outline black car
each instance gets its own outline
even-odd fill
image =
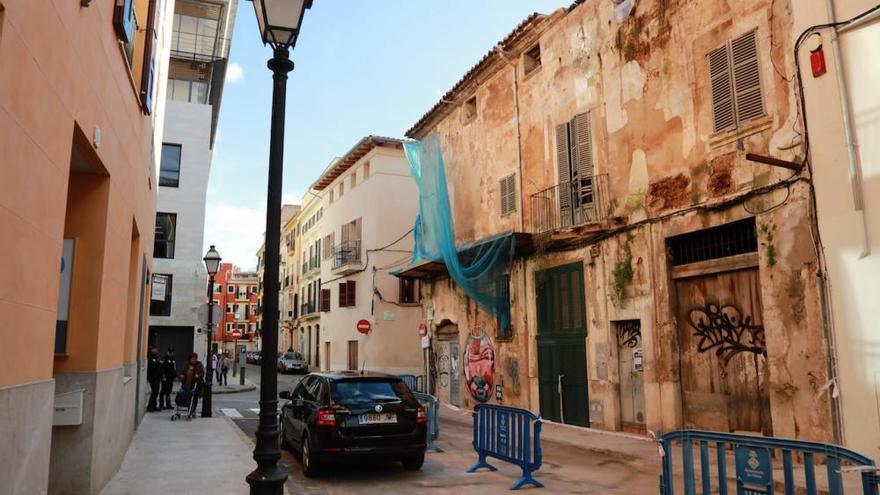
[[[419,470],[423,465],[426,446],[426,411],[413,396],[406,384],[397,375],[369,372],[342,371],[336,372],[312,373],[304,377],[292,392],[283,391],[278,396],[286,400],[281,411],[281,448],[294,448],[300,452],[303,470],[306,476],[314,476],[320,473],[322,466],[329,462],[359,458],[399,460],[407,470]]]

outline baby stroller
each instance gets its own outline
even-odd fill
[[[195,401],[196,393],[195,389],[188,390],[182,386],[177,393],[175,399],[175,407],[171,417],[172,421],[183,418],[189,421],[195,416]]]

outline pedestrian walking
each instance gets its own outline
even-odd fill
[[[173,383],[177,375],[175,357],[173,348],[168,348],[162,363],[162,380],[159,404],[159,409],[173,409],[170,397],[172,392]]]
[[[220,377],[218,380],[218,384],[224,386],[228,385],[228,373],[231,362],[231,360],[226,354],[222,354],[219,361],[220,371]]]
[[[157,406],[157,400],[159,392],[160,381],[162,376],[161,364],[158,353],[158,349],[151,345],[148,352],[147,374],[147,378],[150,388],[150,395],[147,407],[147,412],[154,412],[160,410]]]
[[[219,353],[213,352],[211,358],[211,364],[214,371],[214,379],[219,383],[220,379],[220,375],[221,375],[219,366]]]
[[[198,398],[201,392],[203,381],[205,377],[205,370],[203,365],[198,359],[198,353],[191,353],[185,366],[179,377],[182,388],[192,393],[192,403],[190,411],[196,411],[198,403]]]

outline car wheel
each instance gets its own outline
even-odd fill
[[[303,472],[306,477],[314,477],[320,474],[320,464],[312,458],[311,447],[308,434],[305,434],[302,441],[301,447],[301,453],[302,455],[301,459]]]
[[[421,453],[421,454],[408,457],[402,460],[402,464],[405,470],[416,471],[421,469],[423,465],[425,457],[425,453]]]

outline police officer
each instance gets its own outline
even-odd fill
[[[166,352],[162,365],[162,377],[161,390],[159,400],[159,407],[162,409],[173,409],[170,397],[172,392],[173,383],[177,374],[175,357],[174,353],[174,349],[169,347]]]
[[[147,369],[147,380],[149,384],[151,392],[147,407],[147,412],[154,412],[159,410],[157,407],[157,400],[160,382],[162,375],[161,363],[158,354],[158,350],[155,346],[150,346],[149,351]]]

